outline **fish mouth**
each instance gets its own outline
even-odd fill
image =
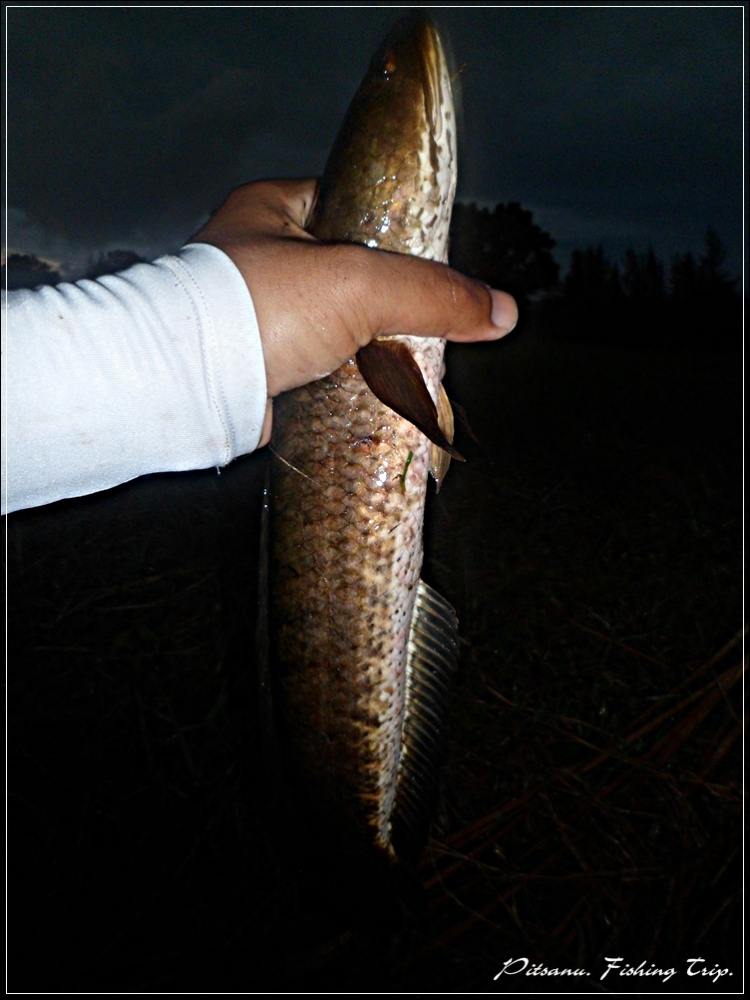
[[[401,72],[411,79],[416,90],[411,90],[412,100],[415,92],[421,93],[422,113],[413,120],[422,137],[422,146],[419,153],[420,167],[425,184],[435,184],[439,188],[441,205],[445,206],[446,226],[456,187],[456,165],[457,128],[452,81],[451,64],[441,33],[430,18],[417,11],[398,21],[385,40],[377,58],[380,71],[388,78]]]
[[[401,18],[387,36],[376,59],[379,65],[387,75],[389,70],[396,71],[400,65],[406,64],[407,71],[418,78],[423,94],[428,125],[435,134],[441,135],[445,132],[444,121],[453,119],[452,63],[444,39],[432,20],[424,14],[416,12]]]
[[[444,126],[446,116],[450,121],[453,111],[453,98],[451,78],[448,61],[441,37],[433,23],[424,18],[421,28],[420,48],[423,70],[423,83],[428,121],[434,134],[439,135],[445,131]]]
[[[423,17],[417,29],[422,67],[423,92],[425,105],[425,117],[429,132],[426,151],[432,170],[432,175],[439,188],[441,203],[445,208],[447,225],[456,188],[457,176],[456,150],[457,142],[457,127],[450,61],[440,33],[429,19]]]
[[[321,183],[321,192],[310,230],[320,239],[333,239],[332,219],[339,238],[393,251],[406,252],[435,259],[445,260],[452,203],[456,187],[456,124],[449,64],[440,34],[429,18],[419,13],[402,18],[390,31],[376,53],[354,97],[329,156]]]

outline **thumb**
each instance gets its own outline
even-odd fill
[[[510,332],[519,320],[516,301],[507,293],[493,289],[456,271],[445,264],[416,257],[352,247],[367,257],[367,266],[360,269],[362,315],[366,329],[364,339],[385,335],[401,334],[419,336],[442,337],[452,341],[475,341],[494,340]]]

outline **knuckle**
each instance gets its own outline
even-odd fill
[[[242,186],[236,190],[247,193],[245,194],[261,197],[267,197],[278,193],[278,184],[272,180],[264,179],[259,179]]]
[[[262,196],[268,182],[262,181],[253,181],[238,186],[232,190],[229,196],[229,200],[235,203],[244,203],[252,199],[258,198]]]
[[[334,285],[339,289],[341,293],[355,297],[366,294],[370,280],[371,269],[368,252],[363,247],[353,244],[331,244],[326,246],[327,254],[327,263],[332,275]]]
[[[332,306],[342,322],[359,343],[364,343],[372,332],[369,328],[373,309],[373,286],[371,253],[365,248],[355,244],[329,244],[322,247],[326,252],[327,287],[330,292]]]
[[[286,195],[282,185],[277,181],[265,179],[260,179],[241,186],[235,189],[230,196],[235,206],[246,213],[250,211],[270,217],[276,215],[284,204]]]
[[[476,316],[476,314],[486,309],[487,301],[487,294],[482,286],[449,267],[445,267],[441,276],[444,284],[444,295],[450,308],[453,313]]]

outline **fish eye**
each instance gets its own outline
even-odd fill
[[[385,55],[383,62],[383,72],[386,77],[390,77],[395,71],[397,67],[394,53],[392,51],[388,51]]]

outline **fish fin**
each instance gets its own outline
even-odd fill
[[[441,382],[438,390],[437,413],[440,428],[448,441],[452,444],[454,437],[454,420],[452,406]],[[451,455],[433,442],[431,452],[430,471],[436,483],[436,492],[439,492],[449,468],[451,460]]]
[[[451,680],[458,664],[458,619],[452,606],[434,590],[419,580],[411,623],[406,670],[405,712],[394,810],[392,816],[392,840],[398,856],[406,858],[418,854],[424,842],[437,788],[437,764],[439,756],[439,741]]]
[[[441,428],[437,409],[426,385],[420,368],[406,344],[392,340],[376,339],[361,349],[356,356],[358,368],[370,389],[378,399],[405,419],[412,423],[431,441],[460,461],[464,461],[463,457],[454,447]]]

